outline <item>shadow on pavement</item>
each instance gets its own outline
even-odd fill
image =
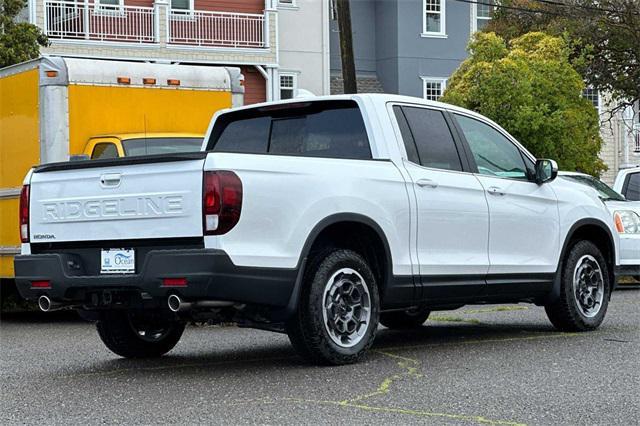
[[[51,312],[31,311],[10,312],[0,311],[0,322],[40,323],[69,322],[84,322],[74,310],[64,310],[62,311]]]
[[[73,376],[127,373],[161,374],[168,371],[173,375],[194,375],[194,368],[201,375],[205,369],[211,374],[226,373],[233,370],[241,370],[245,372],[256,369],[294,369],[314,367],[298,356],[288,342],[272,343],[267,346],[215,349],[215,331],[212,329],[212,345],[210,353],[193,355],[186,354],[170,353],[161,358],[140,360],[117,358],[96,362],[89,367],[75,370]],[[525,340],[556,333],[560,338],[563,333],[555,332],[550,325],[529,326],[515,325],[468,325],[464,324],[446,325],[434,324],[410,331],[399,331],[380,329],[373,347],[364,362],[368,362],[384,357],[376,351],[428,350],[440,346],[453,346],[457,344],[491,342],[487,349],[491,350],[503,340]],[[349,368],[345,366],[331,368]]]

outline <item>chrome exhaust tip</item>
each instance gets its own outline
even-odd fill
[[[52,303],[49,297],[45,295],[39,297],[38,301],[38,305],[41,311],[45,312],[49,312],[52,308]]]
[[[173,294],[168,297],[167,301],[169,310],[173,312],[179,312],[181,307],[182,301],[179,296]]]

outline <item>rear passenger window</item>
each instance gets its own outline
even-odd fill
[[[371,154],[365,128],[359,109],[355,108],[325,110],[291,118],[273,119],[269,152],[275,154],[288,154],[317,157],[358,159],[371,159]]]
[[[448,170],[461,171],[462,167],[461,161],[451,132],[442,112],[441,111],[414,107],[401,107],[407,121],[410,133],[417,149],[417,154],[420,164],[426,167]]]
[[[293,155],[315,157],[357,159],[372,159],[368,138],[360,110],[354,101],[319,101],[292,104],[286,107],[279,105],[228,113],[220,117],[213,130],[207,146],[208,150],[239,153],[267,153],[279,155]]]
[[[111,143],[100,143],[95,145],[91,157],[93,159],[111,159],[118,158],[118,154],[117,149],[115,144]]]
[[[627,200],[634,201],[640,201],[640,173],[632,173],[626,178],[626,182],[623,188],[623,194]]]
[[[408,160],[416,164],[420,164],[420,160],[418,156],[417,149],[407,122],[401,107],[399,106],[394,106],[393,108],[403,141],[407,155]]]

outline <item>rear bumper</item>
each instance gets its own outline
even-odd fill
[[[54,300],[72,303],[85,301],[89,293],[102,290],[125,291],[134,291],[152,298],[164,298],[171,294],[177,294],[185,300],[217,300],[276,307],[285,307],[289,303],[295,284],[297,269],[261,268],[235,266],[226,253],[221,250],[203,249],[150,250],[146,255],[141,268],[136,274],[77,275],[83,268],[77,268],[78,257],[67,253],[53,253],[15,256],[15,277],[18,290],[25,299],[34,300],[43,294]],[[163,287],[163,278],[186,278],[187,287]],[[50,288],[32,288],[32,282],[50,280]]]

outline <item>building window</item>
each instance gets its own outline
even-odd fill
[[[114,9],[119,8],[123,6],[123,0],[98,0],[100,1],[96,2],[100,7],[102,9]]]
[[[93,14],[97,16],[103,15],[106,16],[121,16],[125,13],[124,8],[124,0],[99,0],[94,3],[94,10]],[[75,1],[74,4],[78,4]]]
[[[445,0],[423,0],[423,28],[422,35],[428,37],[446,37],[446,32],[445,28],[446,20]]]
[[[193,1],[195,0],[171,0],[170,5],[171,3],[171,10],[178,11],[188,11],[193,10]]]
[[[442,96],[446,87],[447,78],[421,77],[423,81],[423,98],[427,100],[438,101]]]
[[[297,89],[297,76],[294,74],[290,74],[280,73],[280,99],[291,99],[295,97]]]
[[[295,8],[297,7],[296,0],[278,0],[278,7],[289,8]]]
[[[472,33],[478,31],[482,30],[488,23],[491,19],[496,8],[495,4],[498,2],[495,0],[485,0],[481,3],[471,3],[472,11],[472,27]]]
[[[593,104],[599,113],[600,111],[600,97],[599,92],[595,89],[590,87],[586,87],[583,91],[582,96]]]

